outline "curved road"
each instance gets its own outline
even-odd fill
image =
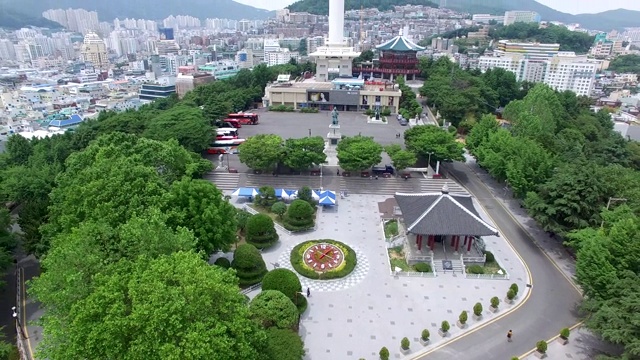
[[[448,342],[425,353],[412,357],[412,359],[446,360],[453,359],[477,360],[496,359],[507,359],[524,354],[534,348],[536,341],[550,339],[557,335],[562,328],[572,326],[580,321],[577,312],[577,306],[582,298],[580,293],[551,260],[533,241],[531,237],[474,172],[470,167],[476,164],[453,163],[446,166],[449,176],[467,188],[487,211],[499,229],[501,235],[509,241],[528,266],[532,280],[532,287],[529,298],[518,308],[510,313]],[[514,333],[514,342],[506,343],[506,334],[510,328]]]

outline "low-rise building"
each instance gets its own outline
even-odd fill
[[[176,79],[176,84],[175,86],[176,92],[181,99],[185,94],[199,86],[207,84],[215,81],[215,77],[213,75],[205,73],[194,73],[192,74],[179,74]]]

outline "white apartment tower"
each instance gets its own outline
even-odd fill
[[[503,23],[505,26],[510,25],[517,22],[534,23],[538,23],[542,20],[539,14],[533,11],[506,11],[504,17]]]
[[[95,33],[88,33],[84,38],[81,52],[83,60],[87,62],[90,62],[97,68],[104,70],[108,69],[109,63],[105,42]]]
[[[309,55],[316,60],[316,80],[323,82],[330,81],[341,76],[352,77],[352,60],[361,54],[355,51],[353,47],[349,47],[344,36],[344,0],[329,0],[329,33],[328,40],[325,46],[318,47],[316,51]]]

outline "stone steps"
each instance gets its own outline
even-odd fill
[[[219,189],[225,191],[238,189],[239,183],[240,174],[236,173],[231,173],[225,172],[219,171],[221,172],[211,172],[203,176],[204,179],[213,182]]]

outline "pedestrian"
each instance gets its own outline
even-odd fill
[[[310,298],[310,288],[307,288],[307,297]]]
[[[337,176],[340,176],[340,172],[338,168],[337,171]]]
[[[509,342],[513,341],[512,340],[513,333],[512,330],[509,330],[507,334],[508,343]]]

